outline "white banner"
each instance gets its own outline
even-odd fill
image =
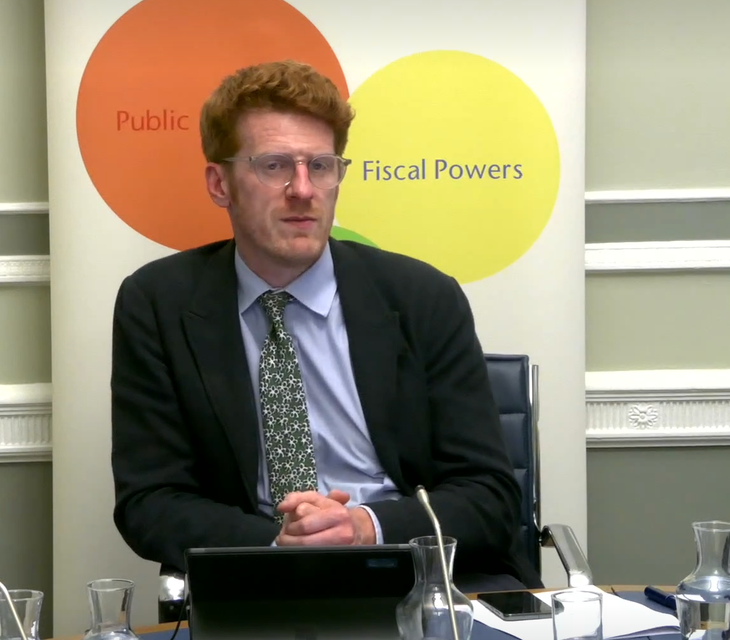
[[[157,566],[134,557],[112,524],[113,491],[110,467],[110,355],[112,308],[120,280],[144,263],[173,252],[231,235],[226,215],[206,195],[197,123],[200,105],[222,78],[236,69],[263,60],[293,58],[309,62],[331,77],[357,110],[346,155],[353,160],[338,203],[335,236],[353,238],[428,261],[458,279],[471,301],[482,345],[487,352],[528,353],[541,370],[543,522],[569,522],[586,544],[584,393],[584,193],[585,0],[455,0],[429,3],[413,0],[332,3],[325,0],[45,0],[51,229],[54,416],[54,635],[78,634],[88,623],[85,582],[98,577],[128,577],[136,581],[134,624],[156,622]],[[550,586],[565,582],[550,553],[542,575]]]

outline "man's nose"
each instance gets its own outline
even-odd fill
[[[308,167],[305,163],[299,163],[295,165],[294,174],[287,190],[290,197],[302,199],[309,199],[313,197],[314,193],[314,188],[309,178]]]

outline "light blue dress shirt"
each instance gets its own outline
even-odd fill
[[[365,502],[400,498],[399,492],[380,464],[368,433],[354,378],[349,351],[349,343],[340,302],[330,249],[328,244],[322,255],[314,265],[284,289],[294,297],[284,311],[284,324],[293,339],[302,375],[313,440],[319,492],[324,495],[336,488],[348,492],[351,498],[347,506],[356,506]],[[259,296],[272,288],[249,269],[236,251],[235,264],[238,281],[238,300],[241,328],[258,416],[260,439],[258,482],[257,486],[259,506],[266,513],[273,514],[263,435],[259,394],[259,359],[270,325],[265,313],[256,301]],[[373,512],[365,506],[373,520],[378,544],[382,543],[382,530]]]

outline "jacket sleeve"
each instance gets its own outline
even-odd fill
[[[112,443],[111,456],[115,493],[114,521],[124,540],[142,558],[184,570],[184,550],[193,547],[254,546],[271,544],[279,530],[274,522],[262,516],[245,514],[240,507],[218,503],[204,496],[200,464],[196,456],[192,431],[183,414],[158,328],[157,310],[132,275],[122,283],[115,304],[113,322],[111,391],[112,425]]]
[[[476,335],[472,313],[465,295],[456,281],[449,278],[444,286],[424,288],[429,291],[428,304],[421,304],[418,313],[416,337],[423,359],[428,388],[432,465],[434,472],[429,484],[425,487],[444,534],[457,538],[457,567],[460,559],[467,563],[479,558],[483,567],[472,566],[470,570],[521,575],[514,555],[519,533],[521,494],[504,442],[497,408],[490,388],[483,351]],[[369,503],[381,525],[385,542],[405,542],[413,537],[433,534],[433,528],[417,498],[412,494],[397,501]]]

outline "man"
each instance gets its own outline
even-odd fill
[[[308,66],[291,61],[248,67],[225,79],[204,105],[200,120],[206,185],[212,201],[229,213],[234,239],[183,252],[146,265],[122,282],[114,312],[112,391],[113,445],[112,458],[116,492],[115,523],[128,544],[141,557],[183,570],[186,547],[403,543],[414,537],[433,533],[431,523],[413,491],[424,484],[445,533],[458,539],[455,569],[511,576],[532,587],[540,581],[521,553],[518,532],[520,494],[504,446],[482,354],[467,301],[456,280],[417,260],[330,237],[339,188],[349,162],[343,158],[353,112],[330,81]]]

